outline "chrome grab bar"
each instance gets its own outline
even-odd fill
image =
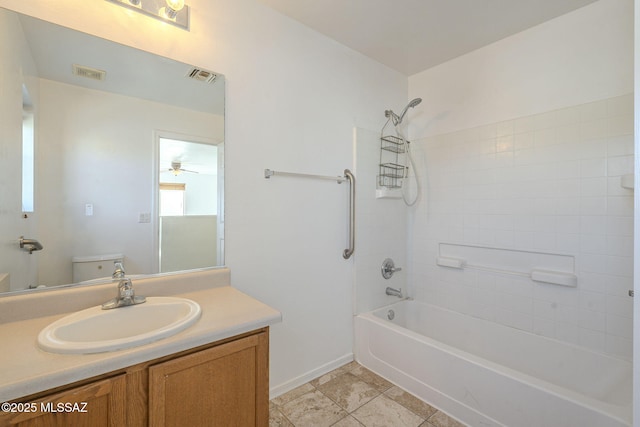
[[[347,180],[349,178],[338,176],[327,176],[321,175],[307,174],[287,172],[276,171],[269,169],[264,169],[264,177],[268,180],[271,176],[275,176],[277,175],[282,176],[297,177],[326,180],[337,181],[337,183],[341,183]]]
[[[355,177],[349,169],[344,170],[344,176],[330,176],[296,173],[275,171],[270,169],[264,169],[264,175],[265,179],[269,179],[273,176],[279,175],[284,176],[297,177],[328,180],[337,181],[339,184],[345,181],[349,181],[350,187],[349,218],[349,247],[343,251],[343,258],[348,259],[352,256],[355,250]]]
[[[355,250],[355,177],[349,169],[345,169],[344,173],[350,184],[350,189],[349,218],[349,248],[345,249],[343,253],[343,258],[348,259],[352,256]]]
[[[43,249],[43,247],[41,243],[34,239],[25,239],[24,236],[21,236],[19,242],[20,248],[25,250],[29,252],[31,255],[34,251],[38,251]]]

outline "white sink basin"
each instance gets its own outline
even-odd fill
[[[187,299],[174,297],[147,297],[146,303],[107,310],[102,310],[100,305],[71,314],[52,323],[41,331],[38,337],[38,344],[42,349],[50,352],[70,354],[108,352],[138,346],[173,335],[188,328],[198,320],[201,314],[200,306],[195,302]]]

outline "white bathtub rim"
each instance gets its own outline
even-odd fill
[[[458,408],[467,411],[467,416],[470,414],[487,423],[493,427],[508,427],[465,403],[453,398],[446,394],[416,378],[396,367],[382,360],[369,352],[368,357],[374,358],[376,362],[380,363],[386,366],[390,371],[394,371],[401,375],[407,380],[414,382],[427,389],[432,393],[441,397],[441,398],[454,403]],[[407,391],[417,394],[414,390],[411,390],[412,387],[407,387],[397,383],[396,381],[383,373],[375,372],[379,376],[401,388],[407,388]],[[462,419],[453,415],[443,408],[438,406],[438,410],[445,413],[450,417],[462,423],[466,418]],[[356,358],[357,362],[368,368],[366,361]]]
[[[556,397],[568,400],[575,404],[587,407],[604,415],[615,419],[620,422],[630,424],[632,411],[632,401],[625,405],[618,405],[602,401],[592,397],[558,385],[537,378],[459,349],[385,320],[372,313],[376,311],[381,311],[403,302],[399,301],[369,312],[357,315],[382,326],[393,330],[404,336],[429,344],[448,354],[462,359],[471,364],[485,368],[497,374],[510,376],[530,385],[536,389],[552,394]],[[399,367],[395,367],[387,364],[390,368],[398,370],[404,375],[411,376]],[[386,363],[371,353],[370,347],[366,350],[381,363]],[[456,314],[460,313],[438,306],[433,306],[439,309],[449,311]],[[574,346],[581,350],[592,351],[582,347]],[[432,306],[431,304],[420,302],[418,303]],[[557,341],[562,344],[573,345],[564,342]],[[423,384],[423,382],[415,380]]]
[[[589,348],[581,346],[571,343],[502,324],[497,323],[484,319],[436,305],[421,301],[414,300],[411,298],[407,298],[371,311],[366,313],[360,315],[368,319],[370,317],[364,315],[371,315],[373,320],[383,325],[388,325],[399,329],[403,334],[406,330],[413,338],[426,338],[431,343],[436,343],[452,351],[446,351],[450,354],[456,354],[459,352],[482,361],[486,361],[502,369],[503,368],[542,382],[544,384],[549,384],[554,386],[561,390],[573,391],[577,396],[584,396],[595,401],[616,407],[632,407],[632,395],[628,404],[619,404],[608,402],[586,394],[574,391],[570,388],[555,384],[549,381],[540,379],[534,376],[503,365],[448,344],[443,343],[435,339],[403,327],[385,319],[375,315],[374,313],[390,309],[405,302],[410,301],[414,304],[422,305],[436,309],[457,316],[469,317],[478,321],[487,323],[494,327],[507,328],[519,333],[532,335],[539,339],[547,340],[580,351],[594,354],[605,359],[609,359],[613,361],[631,365],[631,361]]]
[[[599,351],[591,348],[580,346],[576,344],[521,329],[504,324],[497,323],[480,317],[475,317],[469,314],[463,313],[441,306],[422,301],[416,300],[410,297],[402,299],[370,311],[356,315],[368,318],[368,314],[379,320],[384,324],[391,324],[404,330],[410,331],[421,337],[429,337],[410,330],[410,329],[400,327],[392,322],[379,317],[375,316],[374,312],[378,312],[392,308],[402,303],[409,302],[434,308],[455,315],[469,317],[483,322],[487,322],[499,327],[509,328],[522,333],[531,335],[582,351],[593,353],[602,357],[631,364],[630,360]],[[444,345],[453,349],[461,351],[468,354],[473,355],[472,353],[466,352],[455,347],[442,343]],[[441,343],[439,341],[432,339],[435,342]],[[484,360],[488,359],[480,358]],[[498,364],[498,366],[503,366]]]
[[[410,338],[425,342],[453,356],[458,357],[470,363],[487,369],[497,374],[506,375],[517,378],[537,389],[547,392],[557,397],[566,399],[575,404],[587,406],[607,416],[611,416],[622,422],[629,423],[631,414],[632,402],[626,405],[617,405],[601,401],[597,399],[537,378],[459,349],[387,321],[376,316],[371,312],[360,316],[366,319],[371,320],[383,326],[388,327],[401,334]],[[399,368],[388,365],[406,375],[411,376]],[[370,353],[374,357],[381,362],[387,363]]]

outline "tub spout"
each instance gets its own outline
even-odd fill
[[[386,290],[386,294],[392,296],[396,296],[400,298],[404,298],[403,297],[401,289],[397,289],[389,287],[387,287]]]

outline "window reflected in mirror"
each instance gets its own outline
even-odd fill
[[[168,216],[185,216],[185,201],[186,183],[172,183],[160,182],[159,187],[159,203],[160,215],[161,217]]]
[[[35,175],[35,129],[33,109],[26,87],[23,84],[23,110],[22,133],[22,213],[29,213],[34,212],[34,201],[35,195],[34,191]]]

